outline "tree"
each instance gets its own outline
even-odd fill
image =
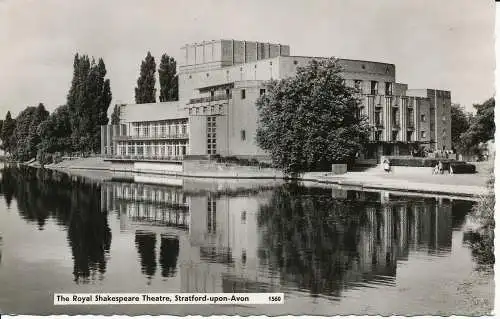
[[[10,111],[8,111],[6,115],[5,119],[3,123],[1,135],[2,143],[2,149],[6,152],[10,153],[12,150],[13,145],[14,141],[13,138],[14,131],[16,124],[14,119],[12,119]]]
[[[72,126],[72,139],[75,150],[85,153],[98,151],[100,148],[100,125],[104,125],[108,123],[107,112],[112,98],[109,79],[105,79],[106,71],[104,62],[101,58],[96,64],[94,59],[90,60],[88,56],[76,54],[74,60],[74,68],[72,84],[67,97],[67,105],[70,117],[70,121]]]
[[[120,105],[116,104],[115,104],[112,115],[111,116],[111,124],[115,125],[120,123],[120,115],[121,114]]]
[[[13,142],[11,146],[11,154],[16,160],[25,161],[36,157],[36,156],[40,141],[40,137],[38,129],[41,123],[47,119],[49,112],[45,110],[45,106],[41,103],[36,107],[27,107],[17,116],[15,128],[13,134]]]
[[[176,74],[176,62],[174,58],[167,55],[168,54],[162,54],[160,65],[158,70],[160,87],[160,97],[159,95],[160,102],[174,101],[178,100],[178,77]]]
[[[469,118],[465,111],[463,107],[458,104],[452,104],[451,109],[451,134],[452,144],[456,149],[460,145],[461,141],[460,135],[467,131],[469,127]]]
[[[137,86],[135,89],[135,100],[137,104],[150,103],[155,103],[156,101],[155,75],[156,69],[156,64],[153,56],[148,51],[146,58],[142,61],[140,69],[140,75],[137,81]]]
[[[57,152],[68,153],[74,151],[71,138],[72,130],[69,108],[65,105],[59,107],[40,125],[39,129],[41,140],[39,147],[39,153],[46,154],[52,154]]]
[[[256,139],[259,146],[269,153],[274,166],[293,176],[306,171],[328,169],[332,163],[346,163],[352,161],[356,154],[368,140],[368,127],[364,118],[359,115],[360,105],[354,94],[354,89],[347,87],[340,75],[341,69],[336,60],[332,58],[319,61],[313,60],[307,67],[297,69],[297,73],[295,77],[269,82],[267,92],[257,100],[259,119]]]
[[[495,101],[493,97],[481,104],[475,105],[474,106],[477,111],[476,115],[472,119],[467,131],[460,135],[461,144],[460,151],[465,152],[480,153],[479,144],[494,139],[495,128],[494,117]]]

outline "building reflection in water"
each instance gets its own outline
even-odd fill
[[[368,284],[393,285],[399,261],[410,259],[412,254],[446,255],[450,253],[453,227],[463,222],[452,215],[453,201],[446,199],[411,197],[399,197],[389,193],[348,191],[284,186],[260,193],[223,195],[209,192],[186,195],[181,187],[174,187],[112,182],[101,189],[102,204],[108,209],[118,212],[124,230],[130,225],[143,225],[162,226],[159,232],[136,232],[136,243],[143,273],[150,279],[155,275],[158,259],[162,268],[162,277],[180,276],[182,292],[249,292],[303,290],[315,295],[340,296],[344,289]]]

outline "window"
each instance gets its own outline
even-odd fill
[[[427,134],[426,136],[426,131],[421,131],[420,137],[422,138],[426,138]]]
[[[210,92],[210,96],[212,99],[213,97],[214,99],[215,93],[212,89]]]
[[[407,141],[410,142],[413,140],[413,133],[414,132],[410,131],[408,132],[407,133]]]
[[[227,89],[224,91],[226,92],[226,96],[230,96],[230,91],[231,90]]]
[[[371,95],[377,95],[378,91],[378,82],[376,81],[371,81]]]
[[[392,134],[392,141],[397,141],[398,139],[398,131],[393,131]]]
[[[358,90],[362,89],[361,88],[361,85],[362,81],[360,80],[354,80],[354,88]]]
[[[262,95],[266,93],[266,90],[264,89],[260,89],[260,95]]]
[[[381,139],[382,132],[380,131],[376,131],[375,134],[375,141],[380,141]]]
[[[391,82],[386,82],[385,85],[385,95],[392,95],[393,93],[393,86]]]
[[[381,112],[375,112],[375,125],[380,126],[382,125],[382,119]]]
[[[243,211],[241,214],[241,223],[244,224],[246,223],[246,211]]]
[[[421,114],[420,118],[421,122],[426,122],[426,115],[425,114]]]
[[[246,131],[245,130],[241,130],[241,140],[244,141],[246,140]]]
[[[207,154],[210,155],[215,155],[216,153],[216,140],[215,136],[216,128],[216,117],[214,116],[208,116],[207,119]]]
[[[241,99],[245,99],[246,97],[246,93],[245,89],[242,89],[241,92]]]

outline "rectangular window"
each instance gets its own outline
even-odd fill
[[[242,89],[241,92],[241,99],[245,99],[246,97],[246,93],[245,89]]]
[[[393,94],[393,84],[390,82],[386,82],[385,85],[385,95],[389,95],[389,96]]]
[[[412,141],[413,137],[413,132],[409,131],[411,132],[407,132],[407,141],[410,142]]]
[[[420,118],[421,122],[426,122],[426,115],[425,114],[421,114]]]
[[[264,89],[260,89],[260,95],[262,95],[266,93],[266,90]]]
[[[422,138],[426,138],[426,131],[421,131],[420,137]]]
[[[393,131],[392,134],[392,139],[393,141],[397,141],[398,137],[398,131]]]
[[[371,95],[377,95],[378,93],[378,82],[376,81],[371,81]]]
[[[244,141],[246,140],[246,131],[245,130],[241,130],[241,140]]]
[[[354,88],[358,90],[362,89],[361,88],[361,85],[362,81],[360,80],[354,80]]]

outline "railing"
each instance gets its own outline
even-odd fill
[[[157,155],[111,155],[107,154],[102,157],[109,159],[126,160],[147,160],[168,161],[181,161],[184,159],[184,155],[173,156]]]
[[[204,103],[213,101],[217,101],[230,99],[232,98],[232,94],[220,94],[218,95],[213,96],[198,98],[190,99],[188,104]]]
[[[187,139],[189,138],[188,134],[155,134],[157,135],[140,136],[134,135],[130,135],[114,136],[113,138],[116,140],[141,140],[162,139]]]

